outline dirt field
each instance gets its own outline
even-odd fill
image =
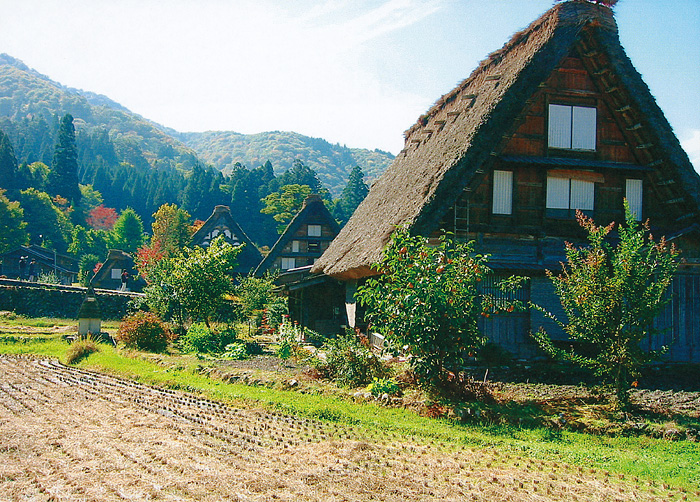
[[[435,500],[456,501],[473,500],[562,501],[679,500],[684,495],[661,487],[612,479],[606,473],[506,455],[493,450],[443,449],[438,445],[410,444],[380,430],[376,436],[345,426],[250,409],[239,409],[179,392],[153,388],[128,381],[67,367],[51,360],[0,356],[0,500],[46,501],[177,500],[283,500],[294,501]]]

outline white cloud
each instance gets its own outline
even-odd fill
[[[700,130],[692,130],[681,139],[681,145],[687,153],[696,171],[700,174]]]

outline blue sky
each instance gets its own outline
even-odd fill
[[[250,133],[272,130],[291,130],[353,147],[376,148],[397,153],[403,145],[403,132],[443,94],[469,75],[479,62],[554,4],[550,0],[53,0],[1,0],[3,15],[0,19],[0,50],[24,61],[29,66],[63,84],[104,94],[147,118],[180,131],[228,130]],[[700,171],[700,0],[620,0],[615,9],[622,44],[651,90],[689,155]]]

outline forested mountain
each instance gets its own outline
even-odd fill
[[[279,174],[291,168],[295,160],[299,160],[316,171],[323,185],[336,197],[341,192],[353,167],[359,165],[369,180],[375,179],[393,161],[393,155],[387,152],[349,148],[292,132],[269,132],[247,135],[230,132],[181,133],[152,122],[132,112],[107,97],[90,92],[66,87],[33,70],[20,61],[5,54],[0,54],[0,128],[14,140],[17,161],[31,163],[37,160],[49,165],[53,142],[48,140],[57,130],[59,117],[69,112],[74,118],[79,149],[84,161],[93,161],[97,149],[104,148],[107,138],[113,145],[107,148],[116,161],[141,169],[156,168],[161,171],[171,169],[188,172],[201,160],[228,175],[237,162],[251,169],[261,166],[268,160],[272,163],[275,173]]]
[[[0,214],[5,215],[0,223],[0,252],[23,243],[39,243],[76,256],[105,255],[107,245],[128,249],[139,247],[140,242],[126,243],[118,222],[125,217],[136,232],[149,231],[156,212],[165,205],[178,205],[193,221],[206,219],[217,204],[229,205],[234,217],[258,246],[271,246],[277,239],[276,207],[267,207],[264,199],[274,193],[311,191],[322,194],[339,223],[347,220],[366,193],[365,173],[377,177],[393,157],[388,153],[347,148],[297,134],[276,132],[248,136],[231,133],[179,133],[144,119],[104,96],[65,87],[9,56],[0,53]],[[185,144],[185,140],[194,145],[201,154]]]
[[[294,132],[273,131],[247,135],[225,131],[209,131],[201,133],[180,133],[175,135],[185,144],[195,150],[201,159],[227,174],[233,170],[236,162],[250,167],[262,165],[269,160],[272,164],[277,175],[292,167],[294,161],[298,159],[316,171],[321,182],[334,195],[339,195],[347,181],[349,174],[353,167],[359,165],[369,180],[375,179],[388,167],[394,157],[391,153],[377,150],[356,149],[330,143],[324,139],[308,137]]]
[[[118,160],[136,167],[147,168],[159,163],[159,167],[169,167],[190,170],[197,162],[196,153],[163,131],[161,127],[130,111],[106,97],[89,92],[68,88],[29,68],[24,63],[5,54],[0,54],[0,127],[13,138],[13,123],[26,123],[32,135],[15,145],[15,153],[19,162],[47,161],[45,149],[39,143],[49,134],[56,130],[59,118],[69,112],[73,117],[77,133],[92,137],[106,131],[114,147],[114,152]]]

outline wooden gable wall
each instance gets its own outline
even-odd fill
[[[458,238],[473,239],[482,234],[499,235],[513,242],[531,236],[547,236],[576,239],[584,236],[573,217],[553,217],[546,210],[547,182],[548,172],[555,170],[559,172],[570,171],[571,177],[595,180],[595,211],[591,214],[599,225],[624,220],[623,201],[627,179],[639,179],[643,181],[643,219],[652,217],[652,227],[669,233],[678,227],[654,189],[653,169],[643,165],[637,144],[630,140],[630,133],[622,124],[606,92],[602,92],[584,63],[584,59],[574,49],[528,101],[524,111],[515,123],[504,129],[503,141],[494,151],[498,153],[489,167],[485,169],[480,184],[464,192],[458,201],[443,218],[440,228],[454,232]],[[550,103],[597,108],[596,145],[594,152],[548,148],[548,112]],[[511,171],[513,175],[512,213],[508,215],[492,214],[493,170]],[[535,159],[548,159],[539,164]],[[575,165],[582,162],[590,165]]]

